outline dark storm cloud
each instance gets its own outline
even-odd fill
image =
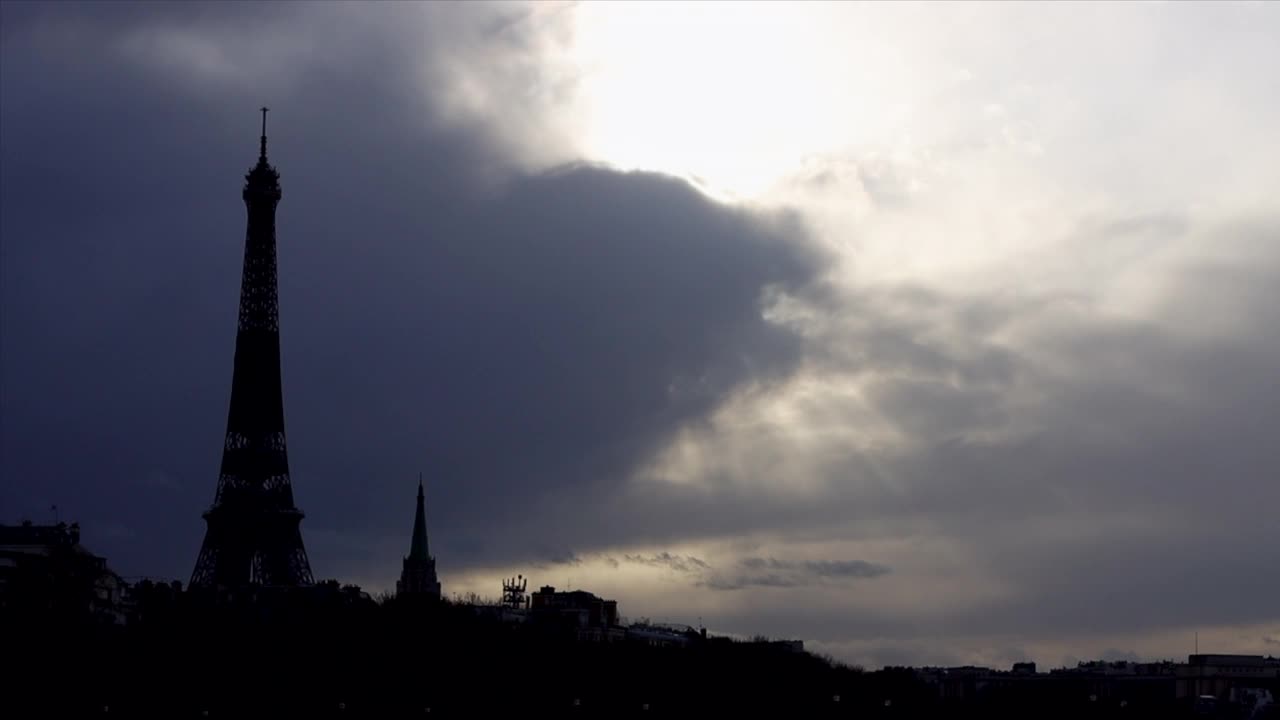
[[[546,568],[555,565],[559,565],[576,566],[581,565],[583,561],[581,557],[571,551],[566,551],[555,552],[547,558],[545,562],[534,562],[535,567]]]
[[[768,557],[743,557],[724,569],[697,556],[662,551],[646,555],[627,554],[620,559],[606,555],[602,559],[609,568],[616,569],[628,565],[669,571],[681,577],[693,587],[703,587],[715,590],[735,590],[750,587],[800,587],[825,581],[836,582],[857,578],[873,578],[888,574],[891,570],[886,566],[859,560],[827,560],[789,561]]]
[[[35,513],[55,501],[86,525],[86,539],[126,571],[186,577],[203,529],[198,515],[212,496],[227,399],[244,222],[239,185],[256,152],[257,104],[272,104],[270,153],[285,187],[278,217],[284,382],[292,471],[314,567],[324,577],[395,565],[411,524],[413,483],[425,471],[432,545],[446,572],[482,563],[567,557],[565,548],[591,544],[576,520],[597,513],[632,469],[684,423],[703,416],[744,380],[784,375],[799,361],[799,339],[763,321],[760,296],[768,285],[801,286],[820,268],[795,221],[720,208],[675,179],[579,166],[491,183],[494,157],[487,130],[453,126],[437,115],[411,67],[421,56],[391,9],[352,29],[329,23],[318,6],[168,6],[156,14],[129,5],[116,12],[94,5],[6,9],[3,73],[4,349],[3,505],[8,513]],[[104,538],[92,528],[119,521],[135,533],[128,541]],[[243,55],[280,64],[242,68]]]
[[[1189,252],[1166,273],[1167,288],[1144,317],[1108,314],[1088,298],[1067,292],[1013,297],[979,290],[961,294],[921,289],[861,289],[847,298],[836,292],[806,292],[817,313],[810,323],[804,376],[833,387],[856,380],[874,404],[872,413],[840,396],[811,398],[781,427],[737,419],[725,433],[710,425],[698,440],[710,463],[695,485],[661,483],[632,487],[587,536],[710,539],[769,532],[803,544],[890,540],[915,546],[913,564],[930,555],[929,539],[957,550],[963,562],[921,571],[870,555],[867,561],[893,566],[893,574],[876,583],[913,597],[937,592],[912,586],[935,575],[960,574],[956,590],[995,589],[979,602],[937,593],[935,604],[814,605],[797,615],[791,598],[755,596],[750,606],[722,610],[721,627],[844,642],[887,636],[924,658],[940,638],[1013,636],[1024,639],[1168,633],[1188,628],[1274,622],[1280,577],[1262,570],[1277,562],[1277,445],[1271,440],[1280,420],[1273,366],[1280,349],[1273,289],[1280,280],[1280,256],[1260,239],[1275,236],[1280,220],[1266,217],[1193,227]],[[690,582],[707,588],[798,587],[801,583],[748,550],[754,567],[724,567]],[[856,442],[868,417],[900,431],[898,444],[884,449]],[[830,444],[792,446],[784,431],[808,426]],[[803,491],[786,492],[788,476],[806,481]]]
[[[1274,622],[1280,577],[1263,570],[1277,563],[1277,446],[1271,439],[1280,424],[1280,396],[1271,378],[1280,347],[1273,292],[1280,277],[1280,256],[1257,240],[1275,236],[1280,220],[1265,218],[1195,228],[1197,251],[1178,263],[1167,292],[1147,319],[1118,318],[1068,295],[1006,300],[979,291],[965,296],[895,291],[824,300],[829,328],[808,355],[817,373],[864,380],[876,413],[902,432],[904,447],[891,451],[843,449],[799,472],[825,479],[825,491],[774,499],[767,511],[751,518],[753,527],[781,532],[802,527],[810,540],[937,537],[974,558],[963,568],[1008,591],[980,604],[942,603],[932,608],[813,608],[800,618],[783,604],[774,610],[756,604],[737,621],[767,631],[843,640],[872,637],[916,638],[1013,633],[1024,637],[1159,632],[1188,626]],[[839,427],[857,428],[861,417],[851,405],[815,407],[815,421]],[[760,438],[748,436],[714,451],[726,454],[757,445]],[[786,585],[786,577],[761,571],[759,585]],[[733,479],[723,477],[720,499],[735,494]],[[671,507],[697,501],[672,490]],[[972,332],[973,316],[982,314],[984,332]]]
[[[810,585],[825,579],[875,578],[889,573],[890,569],[884,565],[858,560],[785,561],[770,557],[747,557],[739,561],[739,573],[713,576],[702,584],[713,590],[735,590],[751,587],[796,587]]]
[[[674,555],[667,551],[647,556],[639,555],[624,555],[625,562],[652,567],[662,567],[681,573],[695,573],[709,569],[709,565],[702,559],[688,555],[684,556]]]
[[[780,561],[775,558],[749,557],[740,561],[741,566],[750,570],[780,570],[792,572],[801,572],[818,577],[873,577],[887,573],[889,568],[864,561],[808,561],[802,562]]]
[[[856,578],[865,578],[876,577],[888,573],[890,569],[885,566],[858,560],[846,561],[811,561],[801,564],[804,570],[819,577],[826,577],[841,578],[845,577]]]

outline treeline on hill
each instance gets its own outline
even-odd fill
[[[242,604],[213,605],[190,594],[158,593],[141,601],[134,621],[125,626],[95,624],[66,617],[7,618],[3,630],[10,640],[5,654],[15,666],[5,705],[18,711],[10,717],[195,717],[423,717],[487,717],[510,713],[541,717],[722,716],[732,712],[756,716],[893,718],[924,717],[1157,717],[1132,709],[1125,713],[1104,712],[1071,699],[1023,698],[1015,705],[944,706],[912,670],[901,668],[866,673],[775,644],[712,638],[682,647],[653,647],[638,642],[580,643],[565,628],[545,623],[508,624],[459,603],[360,602],[288,596]]]

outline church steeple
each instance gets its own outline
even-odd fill
[[[404,558],[401,578],[397,584],[397,595],[438,600],[441,596],[441,588],[436,574],[435,559],[430,555],[426,527],[424,489],[420,473],[413,529],[409,554]]]
[[[429,557],[424,505],[424,490],[420,473],[418,488],[416,508],[409,559],[418,560],[423,560]]]

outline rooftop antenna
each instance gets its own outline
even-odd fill
[[[1198,631],[1196,631],[1195,634],[1195,654],[1199,655],[1198,648]]]
[[[260,110],[262,114],[262,133],[260,139],[260,159],[265,160],[266,156],[266,144],[267,140],[266,135],[266,117],[269,107],[263,106]]]

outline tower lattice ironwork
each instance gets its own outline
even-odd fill
[[[242,196],[247,208],[247,225],[230,405],[219,478],[213,505],[203,516],[208,528],[191,579],[191,587],[240,586],[251,584],[294,586],[313,585],[313,577],[301,537],[300,525],[303,515],[294,505],[286,448],[281,377],[275,224],[275,211],[281,196],[278,172],[266,160],[266,107],[262,110],[262,133],[258,162],[246,175]]]

